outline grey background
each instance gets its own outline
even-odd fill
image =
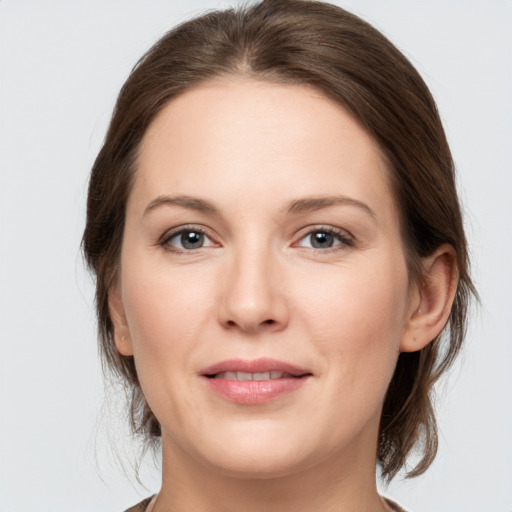
[[[86,2],[2,0],[0,4],[0,475],[0,512],[36,511],[120,511],[158,489],[158,471],[144,466],[141,473],[148,490],[136,484],[129,462],[134,449],[127,436],[123,411],[114,399],[104,407],[101,374],[96,351],[92,281],[85,271],[79,251],[88,171],[103,138],[116,95],[133,64],[156,39],[177,22],[208,8],[228,6],[226,1],[90,0]],[[411,482],[395,481],[387,491],[413,512],[512,512],[512,406],[511,265],[512,257],[512,2],[508,0],[390,1],[349,0],[336,3],[357,13],[381,29],[411,58],[430,86],[438,102],[458,169],[476,281],[484,306],[474,313],[464,357],[438,389],[441,442],[438,459],[426,475]],[[115,449],[126,462],[126,475],[116,462]]]

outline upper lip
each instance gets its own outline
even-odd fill
[[[225,372],[236,372],[259,373],[278,371],[297,377],[305,375],[311,375],[310,371],[287,362],[277,360],[268,358],[261,358],[254,360],[250,360],[234,359],[226,360],[216,363],[201,370],[199,374],[209,376]]]

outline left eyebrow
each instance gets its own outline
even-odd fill
[[[345,196],[327,196],[323,197],[319,197],[301,198],[290,202],[286,210],[290,214],[294,214],[307,213],[324,209],[332,206],[343,205],[354,206],[363,210],[371,216],[375,221],[377,218],[375,212],[365,203],[359,200]]]

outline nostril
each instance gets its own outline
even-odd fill
[[[270,328],[274,331],[280,323],[279,319],[269,318],[262,320],[252,317],[247,317],[233,318],[227,319],[223,322],[224,327],[230,329],[239,328],[244,331],[250,332],[254,331],[258,331],[260,329]]]

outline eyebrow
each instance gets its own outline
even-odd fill
[[[367,204],[359,200],[344,196],[324,196],[320,197],[310,197],[297,199],[290,202],[284,210],[289,214],[297,214],[308,213],[339,205],[345,205],[358,207],[366,212],[374,219],[376,219],[376,214]],[[160,206],[176,206],[215,216],[221,216],[221,210],[209,201],[202,199],[185,195],[175,196],[162,195],[151,201],[144,211],[144,216]]]
[[[144,212],[144,216],[158,207],[166,205],[169,206],[176,206],[216,216],[220,216],[220,210],[212,203],[206,200],[188,196],[172,196],[164,195],[158,197],[149,203]]]
[[[375,212],[365,203],[356,199],[344,196],[329,196],[325,197],[317,197],[298,199],[290,202],[287,209],[288,213],[293,213],[298,214],[303,213],[307,213],[324,209],[332,206],[343,205],[354,206],[360,208],[369,214],[373,219],[377,219]]]

